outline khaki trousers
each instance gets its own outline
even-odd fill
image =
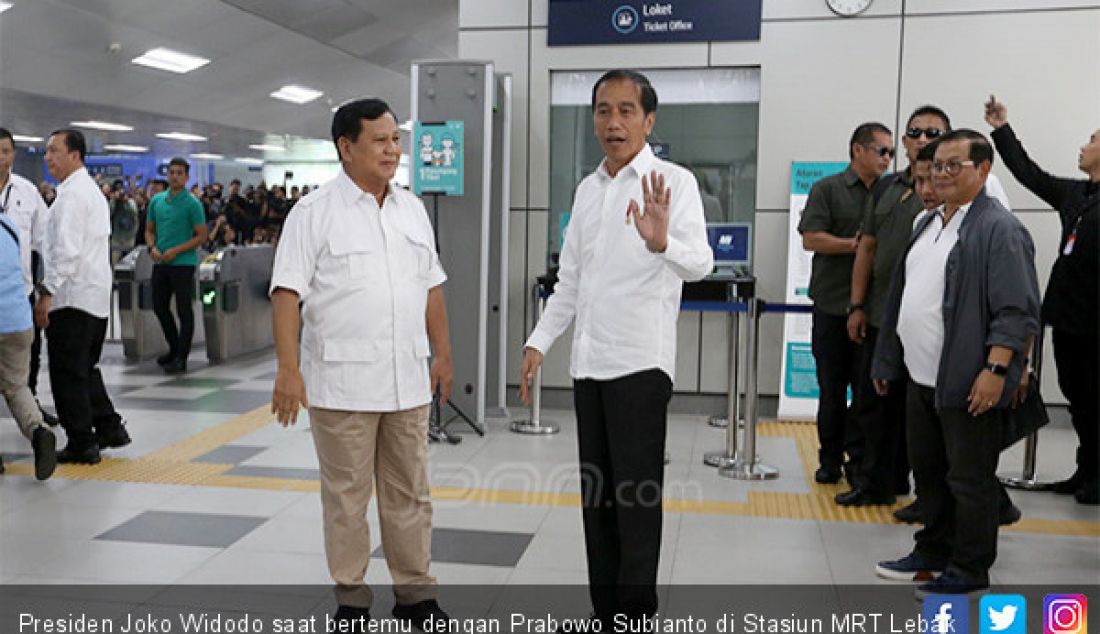
[[[436,579],[429,575],[432,511],[427,473],[427,436],[429,405],[395,412],[360,412],[310,408],[310,421],[320,467],[326,557],[330,572],[336,584],[337,604],[367,608],[371,606],[373,595],[364,580],[371,554],[371,541],[366,515],[372,492],[372,484],[377,488],[381,541],[394,584],[394,592],[398,603],[407,605],[436,597]]]
[[[34,430],[43,424],[43,418],[33,394],[28,386],[31,346],[34,336],[33,328],[20,332],[0,334],[0,391],[5,399],[12,414],[22,433],[28,440],[32,438]]]

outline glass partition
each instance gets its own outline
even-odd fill
[[[732,69],[658,70],[645,72],[658,93],[659,108],[650,141],[659,156],[688,168],[694,173],[698,181],[707,223],[734,222],[752,224],[755,216],[755,192],[760,74],[758,68]],[[550,139],[550,205],[548,243],[548,266],[556,266],[563,231],[568,222],[575,188],[582,178],[596,169],[603,157],[599,143],[595,136],[590,102],[592,87],[603,71],[569,72],[552,73]]]

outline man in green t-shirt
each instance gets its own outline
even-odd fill
[[[166,354],[158,357],[157,362],[167,373],[176,374],[185,372],[193,336],[194,326],[193,294],[195,273],[198,262],[196,248],[208,239],[203,206],[186,188],[189,172],[189,165],[186,160],[176,157],[169,162],[168,173],[169,190],[153,196],[148,206],[146,238],[154,264],[152,279],[153,307],[164,333],[169,349]],[[170,309],[170,302],[174,296],[179,323],[178,329]]]

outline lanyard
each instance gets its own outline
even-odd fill
[[[7,186],[5,187],[3,195],[2,202],[0,202],[0,213],[7,214],[10,197],[14,182],[9,182]]]

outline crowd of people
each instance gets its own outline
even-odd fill
[[[294,185],[288,189],[281,185],[268,185],[263,180],[257,185],[242,186],[241,180],[233,179],[227,188],[220,182],[203,185],[194,182],[188,191],[202,204],[209,232],[209,239],[203,246],[208,252],[232,244],[239,245],[277,243],[287,215],[300,200],[311,191],[311,187]],[[112,224],[112,249],[118,253],[124,253],[133,247],[145,244],[144,228],[150,201],[155,195],[168,189],[168,181],[163,178],[146,179],[141,175],[113,179],[97,173],[93,178],[108,201]],[[48,206],[56,196],[54,184],[44,180],[39,185],[39,191]]]

